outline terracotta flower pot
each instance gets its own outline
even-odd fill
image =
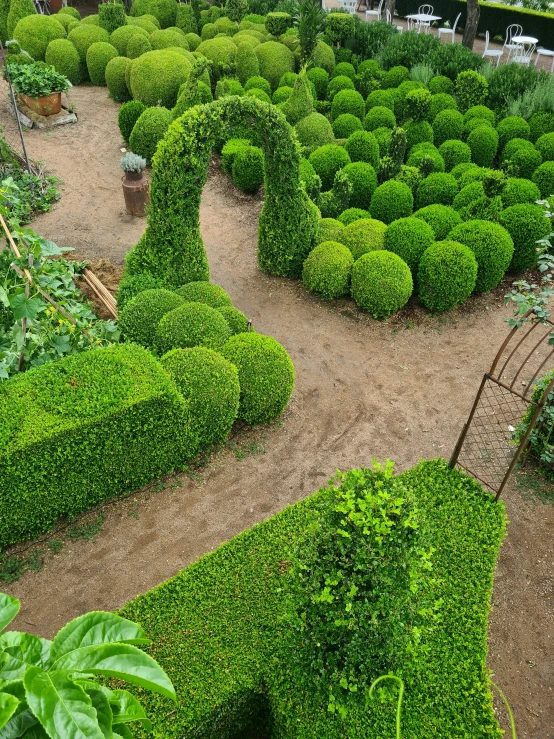
[[[146,207],[149,201],[149,181],[143,176],[143,172],[127,172],[122,179],[122,183],[126,210],[129,214],[139,216],[144,216]]]
[[[50,12],[53,13],[57,13],[63,6],[63,0],[50,0]]]
[[[33,111],[42,116],[48,116],[60,113],[61,109],[61,92],[54,92],[46,96],[41,96],[34,98],[21,93],[20,96],[24,103]]]

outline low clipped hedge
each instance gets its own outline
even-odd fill
[[[449,240],[461,243],[472,250],[477,260],[478,269],[475,287],[475,292],[485,292],[492,289],[498,285],[509,266],[514,252],[514,244],[510,235],[507,230],[497,223],[476,219],[456,226],[448,236]]]
[[[233,305],[231,299],[225,290],[219,285],[205,281],[195,281],[182,286],[175,291],[179,295],[187,302],[199,302],[214,308]]]
[[[304,284],[309,291],[314,292],[326,299],[334,299],[348,294],[352,267],[354,263],[354,259],[350,250],[342,244],[334,241],[325,241],[314,248],[304,263],[302,278]]]
[[[409,266],[397,255],[384,250],[377,250],[365,254],[355,262],[352,270],[351,287],[351,294],[357,305],[367,311],[376,319],[383,319],[398,311],[408,302],[413,290],[413,279]]]
[[[384,236],[384,249],[394,253],[403,259],[415,277],[419,262],[425,250],[434,242],[435,236],[433,229],[425,220],[411,216],[393,221],[388,227]]]
[[[2,384],[0,391],[0,476],[3,482],[0,506],[0,547],[43,533],[53,527],[61,516],[74,516],[111,497],[135,489],[161,475],[183,466],[191,459],[197,446],[197,440],[191,426],[188,406],[170,379],[150,353],[139,346],[125,344],[69,356],[17,376]]]
[[[163,316],[156,329],[154,344],[159,354],[164,354],[172,349],[179,348],[189,348],[199,346],[204,346],[218,351],[222,349],[230,335],[230,328],[222,315],[215,309],[203,303],[191,302],[184,302]]]
[[[470,248],[454,241],[444,240],[430,245],[423,254],[420,261],[418,271],[418,296],[423,305],[429,310],[435,313],[447,311],[464,302],[472,293],[475,289],[478,267],[474,254]]]

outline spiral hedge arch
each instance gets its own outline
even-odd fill
[[[240,126],[254,129],[260,138],[264,155],[265,200],[259,220],[258,243],[258,263],[263,270],[277,276],[300,277],[303,263],[313,245],[319,215],[318,210],[302,188],[299,177],[300,156],[298,143],[292,129],[281,112],[271,105],[257,99],[248,97],[228,96],[207,104],[191,108],[171,124],[153,159],[151,198],[146,231],[138,243],[127,256],[125,276],[147,273],[162,280],[166,286],[178,286],[188,282],[209,279],[209,267],[200,231],[199,210],[202,190],[207,178],[208,165],[216,139],[224,126]]]

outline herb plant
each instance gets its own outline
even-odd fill
[[[56,72],[54,68],[44,64],[34,63],[36,64],[9,64],[9,75],[14,88],[18,93],[26,95],[33,98],[50,95],[55,92],[67,92],[72,85],[66,77]]]

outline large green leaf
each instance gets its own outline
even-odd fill
[[[48,735],[42,726],[37,722],[34,726],[29,729],[22,735],[22,739],[49,739]]]
[[[16,616],[20,608],[20,601],[13,597],[3,593],[0,593],[0,630],[3,630]]]
[[[17,709],[2,730],[2,739],[16,739],[24,735],[27,730],[38,723],[37,719],[26,703],[19,703]]]
[[[128,727],[124,724],[116,724],[113,728],[113,739],[133,739],[133,735]]]
[[[29,666],[33,666],[42,665],[43,644],[40,638],[33,635],[15,631],[0,633],[0,647],[8,656],[6,663],[2,666],[1,673],[2,680],[10,681],[21,679]]]
[[[109,700],[113,711],[114,721],[118,723],[126,723],[136,721],[142,721],[145,730],[152,731],[152,726],[146,715],[144,708],[140,703],[132,694],[125,690],[114,690]]]
[[[115,677],[176,700],[175,690],[169,678],[159,665],[149,656],[136,647],[129,644],[105,644],[77,649],[62,656],[53,663],[52,667],[57,670],[65,670],[71,672],[82,672]]]
[[[111,613],[99,611],[93,611],[71,621],[58,632],[53,641],[51,649],[51,658],[53,662],[63,655],[80,648],[95,645],[115,643],[146,644],[150,643],[141,627],[133,622]]]
[[[84,689],[91,699],[93,707],[97,714],[98,723],[105,739],[111,739],[112,735],[112,729],[113,715],[111,707],[107,697],[99,687],[91,683],[94,687],[87,686]]]
[[[65,673],[53,671],[48,673],[38,667],[30,667],[24,677],[24,683],[28,704],[49,736],[54,739],[104,739],[104,735],[100,729],[95,711],[90,698],[82,688],[71,681]]]
[[[0,692],[0,728],[4,727],[16,710],[20,702],[16,697],[8,693]]]
[[[40,298],[27,298],[23,293],[19,293],[10,298],[10,303],[14,317],[17,320],[24,318],[34,319],[40,311],[44,309],[46,305]]]

